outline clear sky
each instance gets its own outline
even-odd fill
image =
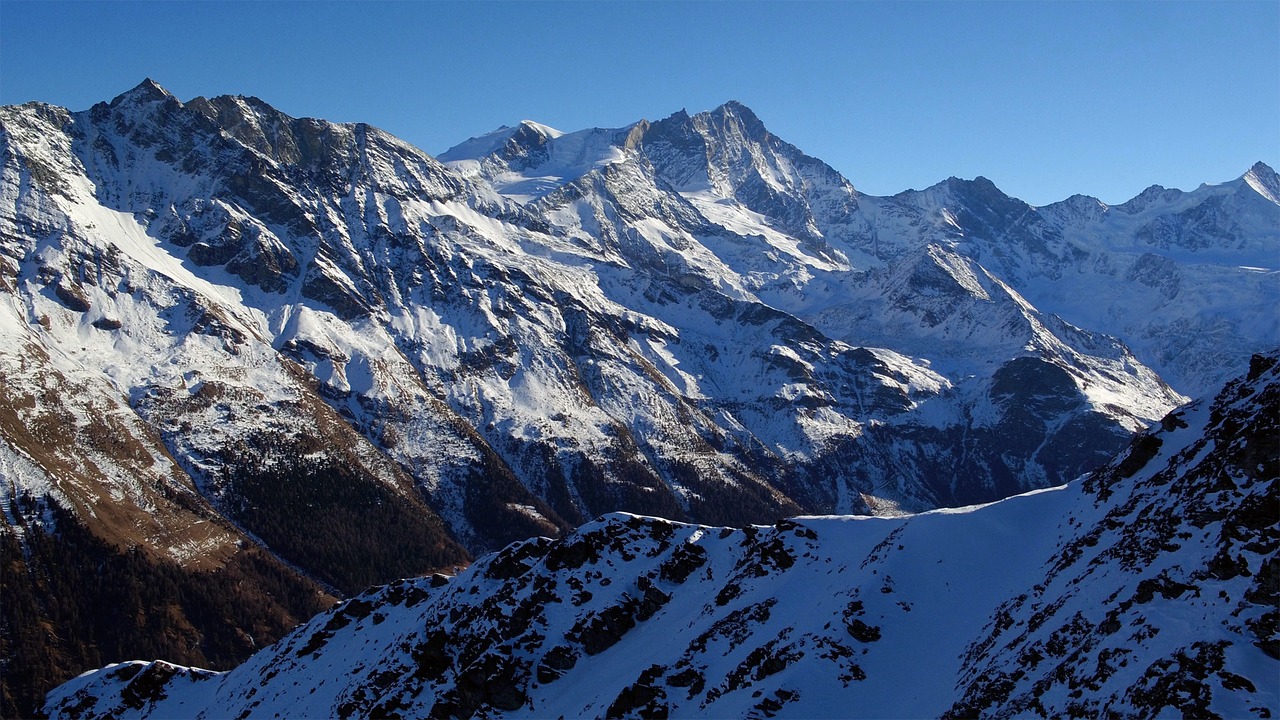
[[[80,111],[127,90],[149,75],[181,99],[222,94],[256,95],[291,115],[372,123],[436,155],[466,138],[527,118],[565,130],[619,126],[685,109],[692,113],[735,99],[751,107],[774,134],[833,165],[865,193],[886,194],[930,185],[949,176],[990,178],[1006,192],[1038,205],[1081,192],[1119,203],[1154,183],[1186,189],[1239,176],[1256,160],[1280,163],[1280,2],[784,2],[72,2],[0,1],[0,105],[38,99]]]

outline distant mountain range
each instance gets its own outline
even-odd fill
[[[885,197],[863,195],[833,169],[772,135],[747,107],[731,102],[707,113],[566,134],[530,121],[464,142],[435,159],[376,128],[289,117],[254,97],[180,100],[150,81],[81,113],[38,103],[0,108],[0,466],[6,594],[2,651],[42,678],[137,655],[127,637],[147,635],[183,664],[228,667],[318,608],[379,581],[466,565],[475,556],[533,536],[558,536],[606,512],[623,511],[711,525],[770,524],[793,514],[897,514],[986,502],[1065,482],[1105,462],[1151,421],[1245,369],[1251,354],[1280,346],[1280,178],[1260,162],[1236,180],[1185,192],[1154,187],[1118,207],[1080,196],[1039,209],[1005,195],[983,177]],[[77,607],[104,607],[106,592],[129,589],[172,613],[130,616],[137,632],[83,642],[32,630],[31,621],[102,627]],[[231,575],[252,595],[252,622],[219,610]],[[23,676],[4,672],[6,704]],[[104,570],[133,579],[103,587]],[[67,556],[100,556],[101,563],[66,563]]]
[[[225,675],[156,661],[118,664],[78,678],[51,693],[47,709],[53,717],[621,717],[1270,717],[1280,703],[1280,644],[1276,501],[1280,480],[1280,356],[1255,356],[1249,372],[1216,395],[1173,412],[1108,465],[1070,485],[982,506],[895,518],[807,517],[737,531],[621,514],[608,515],[560,540],[527,540],[484,558],[454,579],[439,575],[394,583],[345,601]]]

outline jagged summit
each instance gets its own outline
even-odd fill
[[[982,196],[1001,196],[1008,197],[996,186],[994,182],[982,175],[978,175],[971,179],[966,179],[955,176],[950,176],[946,179],[930,187],[925,191],[945,191],[963,194],[970,194]]]
[[[1250,169],[1242,178],[1248,185],[1265,198],[1274,203],[1280,203],[1280,176],[1268,165],[1260,161],[1253,165]]]
[[[1155,204],[1166,204],[1175,202],[1183,195],[1183,191],[1175,188],[1167,188],[1158,184],[1153,184],[1134,197],[1120,204],[1112,207],[1123,212],[1140,212]]]
[[[564,135],[561,131],[531,120],[523,120],[515,126],[502,126],[488,133],[471,138],[439,154],[437,158],[443,162],[466,160],[476,160],[501,151],[509,143],[514,142],[518,144],[527,143],[532,139],[537,138],[543,142]]]
[[[521,121],[518,126],[537,133],[548,138],[555,138],[564,134],[564,132],[538,122],[526,119]]]
[[[737,100],[732,99],[727,101],[717,108],[717,111],[721,111],[728,110],[747,117],[756,118],[754,112],[744,104]]]
[[[110,103],[114,105],[126,100],[159,100],[174,97],[171,93],[154,80],[148,77],[141,81],[138,85],[113,99]]]
[[[696,115],[705,118],[720,118],[739,123],[745,128],[749,128],[752,135],[761,134],[767,134],[767,130],[758,115],[750,108],[740,101],[731,99],[708,111],[702,112]]]
[[[1262,177],[1273,176],[1277,174],[1269,165],[1262,161],[1259,161],[1252,165],[1249,172]]]
[[[729,100],[710,113],[716,115],[731,116],[739,120],[752,136],[762,139],[768,136],[768,131],[764,124],[755,112],[744,104],[736,100]]]

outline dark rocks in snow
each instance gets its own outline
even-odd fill
[[[486,570],[486,575],[499,580],[509,580],[520,576],[531,570],[535,562],[547,557],[547,553],[555,546],[548,540],[544,538],[535,538],[509,547],[496,555],[489,563]]]
[[[621,602],[597,612],[593,611],[583,618],[566,634],[566,638],[581,645],[588,655],[596,655],[613,646],[639,622],[650,619],[671,597],[641,578],[641,582],[646,583],[639,596],[624,596]]]
[[[355,289],[335,277],[330,272],[313,265],[305,274],[301,290],[303,297],[321,302],[344,320],[353,320],[368,316],[372,311],[375,304],[358,293]]]
[[[635,683],[624,688],[610,705],[606,713],[606,718],[641,717],[662,720],[669,716],[670,708],[663,702],[666,698],[666,690],[655,682],[664,675],[665,667],[658,665],[653,665],[643,671]]]
[[[678,584],[685,582],[693,572],[705,564],[707,555],[705,549],[700,546],[692,544],[681,544],[660,567],[660,576],[663,580]]]
[[[562,676],[564,672],[573,668],[578,660],[578,652],[571,647],[564,645],[558,645],[551,648],[542,658],[537,668],[537,679],[539,683],[547,684]]]
[[[846,627],[850,636],[862,643],[868,643],[880,640],[881,634],[880,627],[869,625],[860,619],[854,618],[847,621]]]
[[[86,312],[91,308],[91,303],[82,289],[77,286],[60,282],[55,286],[54,291],[56,296],[67,308],[77,312]]]

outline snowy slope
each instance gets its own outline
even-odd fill
[[[157,86],[146,84],[108,106],[101,104],[87,114],[101,122],[44,107],[6,113],[4,188],[5,253],[10,274],[5,329],[13,341],[0,348],[1,357],[16,357],[15,385],[45,377],[115,396],[123,422],[139,425],[117,431],[91,415],[83,420],[97,431],[120,435],[120,442],[163,442],[162,457],[178,464],[155,483],[179,492],[194,485],[221,512],[235,517],[236,498],[227,496],[228,488],[282,462],[299,463],[298,449],[314,462],[337,463],[353,469],[437,524],[407,475],[320,399],[297,365],[273,345],[293,338],[276,335],[273,326],[306,327],[305,323],[285,323],[269,289],[288,282],[293,254],[301,251],[239,206],[219,199],[234,179],[193,175],[159,158],[184,147],[197,157],[212,155],[233,168],[255,157],[220,135],[201,131],[202,117],[189,112]],[[186,248],[160,239],[149,226],[171,220],[177,202],[199,207],[184,226]],[[74,393],[49,393],[35,403],[35,411],[59,414],[78,399]],[[210,266],[203,254],[218,253],[220,243],[243,243],[230,249],[225,266]],[[144,116],[149,122],[114,122]]]
[[[1280,355],[1254,357],[1250,371],[1218,395],[1175,411],[1106,467],[1075,483],[986,505],[893,518],[805,517],[736,531],[620,514],[605,516],[560,540],[536,539],[514,544],[452,578],[438,575],[380,587],[327,612],[230,673],[214,673],[158,662],[117,664],[80,677],[49,694],[50,717],[407,716],[616,716],[820,717],[1121,716],[1269,717],[1280,705],[1275,575],[1280,534],[1273,508],[1280,466],[1274,441],[1280,416]]]

